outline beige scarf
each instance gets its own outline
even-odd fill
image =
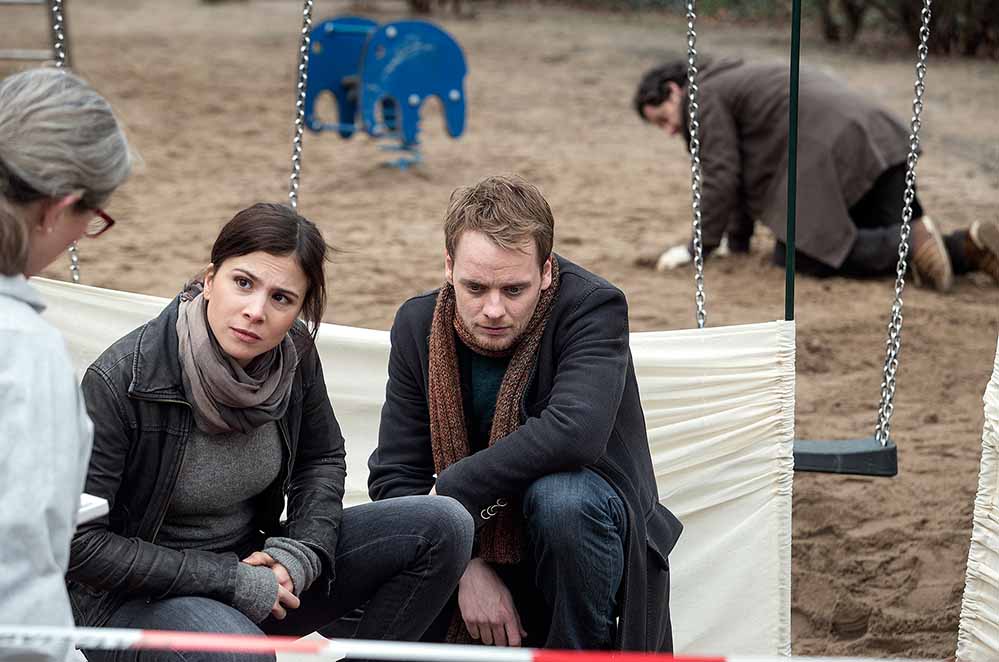
[[[236,431],[244,433],[283,416],[289,403],[293,379],[298,361],[296,349],[288,333],[277,347],[251,361],[245,369],[224,352],[211,330],[207,320],[207,302],[200,293],[191,300],[181,299],[176,327],[185,394],[192,407],[197,428],[208,434],[218,434]]]
[[[520,405],[524,398],[537,360],[538,348],[558,293],[559,277],[557,262],[552,256],[552,285],[542,292],[536,308],[522,336],[508,351],[497,352],[481,347],[456,314],[454,288],[446,283],[441,289],[436,302],[429,343],[429,361],[430,423],[433,458],[438,475],[453,463],[469,455],[470,451],[463,409],[455,334],[473,351],[488,356],[511,356],[499,390],[489,438],[490,447],[520,427]],[[510,506],[501,510],[479,534],[479,555],[486,561],[503,564],[512,564],[520,561],[523,547],[523,523],[519,505],[510,498]]]

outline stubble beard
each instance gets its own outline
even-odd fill
[[[480,346],[487,350],[501,352],[506,351],[516,345],[523,335],[523,329],[513,329],[513,334],[500,338],[496,338],[481,332],[475,334],[476,340]]]

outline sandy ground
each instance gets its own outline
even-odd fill
[[[686,328],[694,324],[692,273],[688,270],[662,275],[632,266],[635,253],[686,237],[690,209],[684,146],[640,124],[628,104],[641,71],[684,47],[678,20],[656,15],[609,15],[550,8],[480,6],[477,20],[442,20],[463,45],[470,63],[468,133],[458,142],[445,137],[438,107],[424,112],[425,165],[404,173],[380,165],[386,156],[369,140],[307,135],[300,210],[318,222],[341,252],[332,270],[329,322],[386,329],[400,300],[439,283],[442,271],[440,219],[451,189],[496,172],[519,172],[543,186],[558,219],[556,249],[620,285],[629,295],[634,330]],[[70,5],[76,65],[118,108],[145,163],[108,209],[120,223],[105,239],[83,245],[82,276],[87,284],[169,296],[208,259],[210,244],[221,224],[239,209],[259,199],[284,200],[288,175],[300,3],[288,0],[209,6],[190,0],[107,0]],[[794,487],[793,643],[796,654],[947,656],[954,652],[978,471],[984,391],[996,347],[999,289],[982,277],[963,278],[950,296],[907,288],[903,355],[893,432],[900,447],[900,476],[892,480],[797,474]],[[801,438],[857,437],[872,434],[892,283],[799,278],[797,286],[798,352],[797,432]],[[920,177],[923,204],[947,230],[999,212],[999,70],[994,63],[934,59],[931,64]],[[750,255],[707,263],[709,325],[771,320],[783,316],[783,272],[767,264],[772,241],[758,234]],[[871,43],[842,54],[806,38],[804,62],[830,68],[901,115],[910,115],[912,50]],[[784,58],[788,40],[784,29],[703,23],[699,44],[703,52]],[[39,8],[1,8],[0,41],[15,47],[45,43],[44,18]],[[366,8],[377,21],[399,17],[405,8],[391,0]],[[347,4],[317,2],[317,19],[342,12]],[[0,62],[0,75],[19,66]]]

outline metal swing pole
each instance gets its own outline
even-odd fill
[[[706,297],[704,283],[704,264],[702,234],[702,174],[699,137],[696,32],[696,0],[686,0],[687,33],[687,91],[690,140],[693,225],[693,261],[695,269],[695,301],[697,326],[702,329],[706,323]],[[788,189],[786,247],[785,320],[794,320],[795,234],[798,91],[800,48],[800,33],[801,11],[800,0],[793,0],[792,13],[790,100],[789,111],[788,172]]]
[[[795,287],[796,192],[799,84],[801,0],[793,0],[792,12],[789,96],[787,210],[785,246],[786,250],[785,265],[785,320],[794,321]]]

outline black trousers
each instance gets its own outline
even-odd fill
[[[898,249],[901,227],[901,214],[905,188],[906,165],[901,163],[888,169],[877,179],[872,187],[849,211],[850,217],[859,231],[850,252],[838,270],[798,251],[795,256],[795,267],[797,272],[822,277],[837,275],[856,277],[875,277],[894,273],[898,263]],[[967,230],[960,230],[945,236],[944,240],[955,274],[961,274],[972,270],[964,250],[967,234]],[[779,240],[775,248],[773,260],[779,266],[786,266],[786,245]],[[923,208],[916,196],[912,202],[913,221],[923,216]]]

